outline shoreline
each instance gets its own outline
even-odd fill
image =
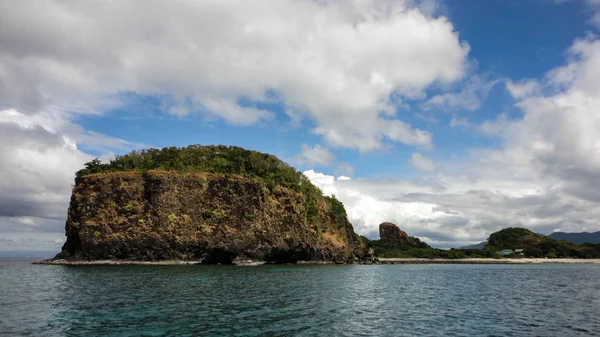
[[[419,258],[379,258],[374,261],[360,261],[354,264],[373,265],[412,264],[514,264],[518,265],[531,264],[600,264],[600,259],[551,258],[501,258],[497,259],[491,258],[467,258],[463,259]],[[72,261],[59,259],[57,260],[43,260],[31,264],[46,265],[199,265],[203,262],[199,260],[175,260],[153,261],[115,260]],[[340,264],[333,261],[299,261],[294,265],[309,265]],[[236,266],[256,266],[270,264],[263,261],[256,261],[248,260],[239,262],[234,264]]]
[[[378,263],[381,264],[522,264],[585,264],[600,264],[600,259],[587,259],[565,258],[497,258],[476,258],[454,259],[447,259],[435,258],[431,259],[425,258],[378,258]]]

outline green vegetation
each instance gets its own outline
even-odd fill
[[[524,228],[506,228],[490,235],[486,249],[492,250],[513,249],[524,249],[523,253],[525,257],[538,257],[561,258],[571,257],[576,258],[600,258],[600,244],[592,244],[588,243],[579,245],[574,244],[564,240],[557,240],[550,237],[534,233]]]
[[[135,207],[131,204],[127,204],[121,208],[121,212],[124,213],[135,213],[136,211]]]
[[[323,198],[322,192],[310,182],[308,178],[294,168],[272,155],[249,150],[233,146],[210,146],[192,145],[187,147],[171,147],[160,149],[150,149],[138,151],[133,151],[124,155],[117,156],[108,163],[103,163],[96,159],[86,163],[84,168],[76,172],[76,183],[80,182],[84,176],[96,173],[132,171],[139,172],[146,172],[150,170],[165,170],[183,172],[206,172],[230,175],[235,174],[263,183],[267,188],[272,190],[279,186],[301,193],[305,196],[303,206],[306,222],[319,224],[319,198]],[[346,214],[343,204],[334,197],[325,197],[325,200],[330,206],[334,223],[340,228],[346,225]],[[221,210],[203,210],[202,215],[203,219],[216,218],[222,218],[227,215]],[[121,210],[125,213],[134,213],[134,207]],[[244,217],[250,221],[253,216],[249,214]]]
[[[587,243],[580,245],[573,244],[564,240],[556,240],[552,238],[534,233],[524,228],[506,228],[490,235],[487,245],[482,249],[456,249],[444,250],[433,248],[415,238],[410,237],[415,244],[397,245],[385,243],[378,240],[372,240],[362,237],[368,247],[373,249],[376,257],[387,258],[444,258],[449,259],[472,258],[498,258],[503,257],[516,258],[520,257],[551,258],[600,258],[600,244]],[[503,256],[497,252],[504,249],[523,249],[523,255],[515,254]]]
[[[97,239],[101,236],[101,232],[97,231],[96,231],[93,233],[95,238]]]
[[[500,250],[503,249],[523,249],[526,247],[530,247],[538,243],[543,240],[543,236],[536,234],[525,228],[507,228],[491,234],[488,239],[488,247]]]
[[[338,228],[344,227],[346,223],[347,215],[343,203],[336,198],[334,194],[331,197],[327,196],[324,197],[325,201],[329,204],[334,222]]]
[[[214,217],[218,219],[221,219],[226,217],[227,215],[226,211],[221,209],[219,209],[214,212]]]
[[[247,212],[245,212],[244,217],[246,220],[251,221],[255,218],[255,215],[251,213]]]
[[[381,242],[380,240],[369,240],[364,238],[367,242],[368,247],[373,249],[375,253],[375,256],[383,258],[444,258],[449,259],[472,258],[490,258],[497,257],[497,254],[493,251],[489,250],[469,249],[455,249],[445,250],[433,248],[421,241],[415,238],[415,242],[418,241],[415,246],[410,245],[402,246],[395,245]]]
[[[169,214],[168,217],[168,221],[171,223],[175,223],[177,221],[178,217],[174,214]]]
[[[150,149],[138,151],[133,151],[127,154],[118,156],[107,163],[102,163],[97,158],[85,164],[85,168],[76,172],[76,182],[86,175],[104,172],[137,171],[144,172],[150,170],[172,170],[182,172],[197,172],[201,171],[225,174],[238,174],[250,178],[261,180],[267,187],[272,188],[279,185],[298,192],[310,192],[316,189],[305,176],[294,168],[272,155],[249,150],[233,146],[210,146],[193,145],[186,147],[169,147],[161,149]]]

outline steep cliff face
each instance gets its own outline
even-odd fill
[[[67,241],[55,259],[78,260],[94,260],[117,259],[146,261],[169,260],[196,260],[205,263],[220,263],[227,264],[250,260],[278,263],[296,262],[301,260],[347,262],[365,255],[366,248],[346,218],[341,219],[332,211],[333,206],[322,196],[313,197],[279,186],[268,188],[260,181],[236,175],[226,175],[202,172],[192,173],[150,170],[146,172],[112,172],[92,174],[79,178],[73,190],[66,226]]]

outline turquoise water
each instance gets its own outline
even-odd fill
[[[360,265],[235,267],[229,266],[53,266],[31,265],[29,261],[0,260],[0,336],[310,336],[589,336],[600,332],[600,265],[396,265],[364,266]]]

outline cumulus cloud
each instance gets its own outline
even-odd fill
[[[368,150],[379,148],[386,140],[427,148],[432,147],[432,135],[401,120],[395,110],[408,99],[422,96],[424,90],[435,83],[446,84],[459,80],[463,76],[469,48],[446,18],[436,15],[436,2],[427,0],[367,1],[232,1],[200,2],[178,1],[174,3],[123,1],[114,2],[37,0],[26,4],[18,1],[3,3],[0,13],[0,154],[0,232],[62,230],[74,172],[92,157],[80,149],[99,153],[104,160],[115,153],[146,146],[102,135],[82,127],[74,122],[80,114],[99,114],[128,105],[127,95],[151,96],[160,100],[165,113],[180,116],[199,114],[209,118],[220,118],[234,125],[249,125],[273,119],[275,113],[258,107],[265,102],[279,104],[292,120],[314,126],[313,133],[321,135],[330,145]],[[330,165],[334,158],[325,147],[305,147],[302,156],[306,163]],[[352,175],[352,167],[343,167],[343,174]]]
[[[462,109],[470,111],[477,110],[481,105],[481,101],[488,95],[490,91],[498,82],[498,80],[488,80],[478,75],[474,75],[465,83],[461,87],[460,91],[447,93],[436,95],[421,105],[423,109],[428,110],[436,108],[446,110],[457,110]]]
[[[34,115],[26,115],[12,109],[0,111],[0,175],[0,235],[5,236],[10,233],[45,232],[64,235],[64,224],[75,171],[79,170],[92,156],[83,152],[78,149],[76,140],[80,140],[92,147],[103,150],[108,149],[125,148],[133,144],[128,142],[95,133],[90,133],[51,114],[41,113]],[[29,237],[29,241],[21,241],[15,237],[18,242],[25,244],[36,238]]]
[[[522,99],[530,96],[535,95],[540,93],[540,86],[537,80],[526,80],[515,83],[510,80],[505,81],[506,88],[510,94],[514,99]]]
[[[425,179],[405,180],[382,179],[376,180],[343,180],[316,172],[304,173],[327,194],[334,194],[344,203],[350,220],[358,233],[371,238],[378,238],[378,225],[385,221],[391,221],[410,234],[416,236],[437,247],[447,248],[485,241],[492,232],[510,226],[526,227],[538,232],[548,234],[555,230],[592,230],[598,226],[590,220],[600,215],[593,203],[563,194],[552,186],[548,187],[543,179],[530,180],[526,177],[517,178],[519,173],[523,173],[521,168],[512,168],[509,172],[498,170],[497,166],[482,161],[478,163],[477,170],[467,171],[463,174],[442,174]]]
[[[334,194],[344,203],[350,220],[358,233],[371,238],[378,238],[378,225],[385,221],[392,221],[412,235],[420,237],[437,246],[446,247],[462,242],[468,242],[482,238],[486,232],[476,223],[471,221],[463,214],[457,211],[453,214],[439,209],[436,203],[426,199],[420,200],[414,196],[418,193],[438,195],[437,187],[433,188],[427,183],[420,184],[412,182],[397,180],[352,180],[341,177],[337,178],[310,170],[303,173],[327,195]],[[407,197],[406,201],[402,196]]]
[[[218,116],[233,124],[249,125],[272,117],[272,112],[255,107],[252,102],[277,100],[297,119],[309,119],[316,125],[314,131],[333,145],[368,150],[380,147],[383,140],[396,141],[411,145],[430,146],[430,135],[397,119],[395,106],[406,98],[417,97],[432,83],[451,83],[463,77],[469,45],[460,40],[452,25],[446,18],[433,16],[436,8],[433,1],[276,1],[232,1],[198,2],[178,1],[174,3],[125,1],[112,2],[109,6],[99,1],[39,1],[31,3],[7,2],[0,13],[0,101],[4,106],[29,114],[51,107],[65,111],[95,113],[120,105],[119,94],[125,92],[165,97],[165,111],[178,115],[197,113]]]
[[[430,158],[422,155],[419,153],[413,153],[409,161],[412,166],[417,169],[423,171],[433,171],[436,169],[436,165],[434,161]]]
[[[377,225],[383,221],[393,221],[408,232],[440,247],[456,246],[484,241],[493,231],[510,226],[523,226],[537,232],[548,234],[555,230],[570,231],[598,231],[600,212],[597,206],[600,201],[600,150],[600,113],[600,41],[590,38],[575,41],[569,50],[569,63],[552,70],[541,80],[549,95],[543,95],[543,91],[518,90],[516,106],[523,112],[523,118],[510,119],[506,114],[477,125],[456,117],[451,124],[475,129],[500,139],[502,146],[498,149],[473,149],[468,160],[441,168],[437,175],[407,180],[360,180],[342,181],[326,175],[311,174],[320,178],[317,182],[324,190],[334,191],[347,207],[350,219],[361,234],[377,238]],[[516,82],[527,87],[528,80]]]
[[[317,144],[311,147],[303,143],[301,153],[297,156],[295,161],[300,164],[309,165],[314,165],[329,166],[335,161],[335,157],[328,149],[321,146]]]
[[[337,189],[333,185],[335,178],[334,176],[326,175],[322,173],[318,173],[313,170],[309,170],[302,172],[306,177],[326,195],[337,195]]]
[[[598,28],[600,28],[600,0],[586,0],[586,2],[589,7],[592,11],[592,16],[590,19],[590,23]]]

